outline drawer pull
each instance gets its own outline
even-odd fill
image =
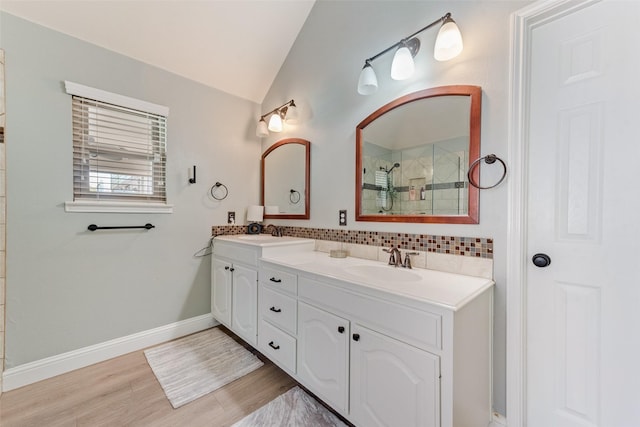
[[[280,346],[278,345],[274,345],[274,342],[272,341],[267,344],[272,348],[276,350],[280,349]]]
[[[360,339],[360,335],[356,333],[354,333],[353,336],[352,335],[354,341],[359,341]]]
[[[343,332],[344,334],[345,328],[343,326],[339,326],[338,328],[338,332],[342,334]]]
[[[274,277],[271,277],[270,280],[271,281],[275,283],[280,283],[283,281],[280,279],[278,279]]]
[[[282,310],[279,308],[275,308],[273,305],[271,308],[270,306],[270,311],[277,313],[280,313]]]

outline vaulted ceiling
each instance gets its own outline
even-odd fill
[[[242,98],[261,103],[278,72],[316,0],[72,0],[0,0],[0,8],[8,13],[122,54]]]

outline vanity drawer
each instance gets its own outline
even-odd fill
[[[299,297],[319,304],[333,311],[337,311],[356,319],[364,325],[412,345],[428,350],[437,351],[442,350],[442,316],[437,313],[419,310],[395,303],[345,290],[337,286],[304,277],[299,277]]]
[[[260,351],[272,360],[276,361],[280,365],[292,373],[296,374],[296,339],[263,320],[260,321],[258,339]]]
[[[297,313],[297,303],[295,299],[291,297],[275,291],[265,286],[260,286],[259,303],[259,309],[261,317],[280,327],[290,333],[296,335]]]
[[[260,282],[267,284],[275,288],[289,293],[293,295],[297,295],[297,275],[284,271],[266,266],[262,266],[259,273],[259,278]]]

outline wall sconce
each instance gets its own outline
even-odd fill
[[[265,137],[269,135],[269,131],[276,132],[281,132],[283,129],[283,121],[290,124],[294,124],[298,122],[298,111],[293,99],[261,116],[256,129],[256,136],[261,137]],[[268,127],[265,118],[271,115],[268,125]]]
[[[434,58],[439,61],[446,61],[459,55],[463,49],[462,38],[459,29],[449,13],[403,39],[386,49],[366,60],[358,81],[358,93],[365,95],[373,94],[378,88],[377,77],[370,62],[397,47],[391,67],[391,77],[395,80],[403,80],[408,78],[414,73],[414,63],[413,59],[420,49],[420,40],[414,36],[440,23],[442,23],[435,42],[434,51]]]

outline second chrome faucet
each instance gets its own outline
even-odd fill
[[[394,247],[386,249],[382,249],[386,252],[390,254],[388,264],[395,267],[412,268],[410,257],[412,255],[417,255],[419,252],[406,252],[405,255],[404,264],[402,261],[402,255],[399,249]]]

